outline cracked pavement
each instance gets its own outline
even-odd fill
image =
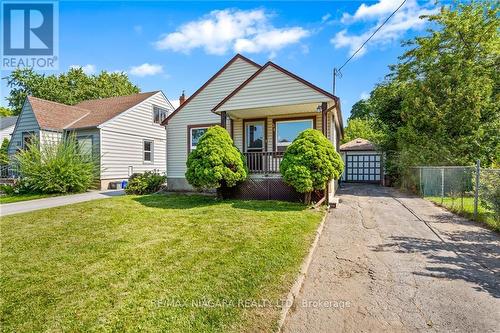
[[[283,332],[500,332],[500,235],[477,224],[456,216],[422,199],[403,194],[392,189],[371,185],[351,184],[339,191],[341,203],[330,212],[303,286],[285,322]]]

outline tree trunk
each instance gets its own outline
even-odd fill
[[[312,192],[306,192],[304,195],[304,203],[308,205],[311,203],[311,196]]]

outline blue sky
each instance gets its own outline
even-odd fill
[[[399,4],[400,0],[380,0],[376,1],[352,1],[290,2],[282,1],[260,2],[255,1],[195,2],[134,2],[130,1],[96,2],[62,1],[59,5],[59,71],[65,71],[71,66],[82,66],[89,74],[105,70],[112,71],[126,71],[132,80],[142,91],[161,90],[175,103],[183,89],[189,96],[238,51],[260,64],[270,60],[325,89],[332,91],[332,68],[341,65],[349,56],[368,36]],[[376,83],[381,81],[388,72],[388,65],[396,62],[403,49],[400,45],[401,41],[423,33],[426,26],[417,16],[436,10],[432,2],[409,0],[404,6],[376,36],[359,55],[344,68],[343,77],[338,79],[336,93],[342,100],[344,119],[348,118],[352,104],[370,92]],[[2,105],[7,105],[4,99],[8,91],[5,80],[1,80]],[[0,76],[5,77],[9,73],[3,70]]]

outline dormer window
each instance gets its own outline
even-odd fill
[[[166,117],[167,117],[168,111],[167,109],[161,107],[155,106],[153,106],[153,117],[154,123],[161,124]]]

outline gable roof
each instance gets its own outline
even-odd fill
[[[338,102],[339,98],[323,89],[318,87],[315,85],[294,74],[270,61],[269,61],[256,72],[246,80],[212,109],[212,112],[216,112],[219,108],[232,98],[240,91],[246,86],[260,75],[269,67],[271,67],[288,76],[302,83],[308,87],[325,96]]]
[[[73,123],[77,120],[87,115],[89,111],[84,109],[38,98],[32,96],[28,96],[27,99],[31,106],[33,112],[40,128],[44,129],[61,130]]]
[[[258,68],[261,68],[261,66],[253,61],[245,57],[240,54],[237,54],[232,58],[218,71],[198,89],[181,105],[162,122],[162,125],[166,125],[173,116],[187,105],[202,91],[213,81],[219,76],[232,64],[237,60],[240,59],[247,62],[252,65]]]
[[[29,95],[27,99],[31,106],[40,128],[56,130],[85,128],[96,127],[156,94],[158,91],[141,93],[130,95],[83,101],[73,106],[37,98]]]
[[[2,130],[15,125],[18,117],[16,116],[11,116],[9,117],[0,117],[0,130]]]
[[[82,101],[74,106],[85,109],[90,111],[90,113],[70,126],[72,128],[76,128],[95,127],[115,117],[121,113],[133,107],[159,92],[160,91],[155,91],[151,92],[141,93],[125,96],[114,97]]]
[[[359,138],[352,140],[340,146],[340,151],[376,151],[377,149],[375,145],[371,142],[368,140],[360,138]]]

